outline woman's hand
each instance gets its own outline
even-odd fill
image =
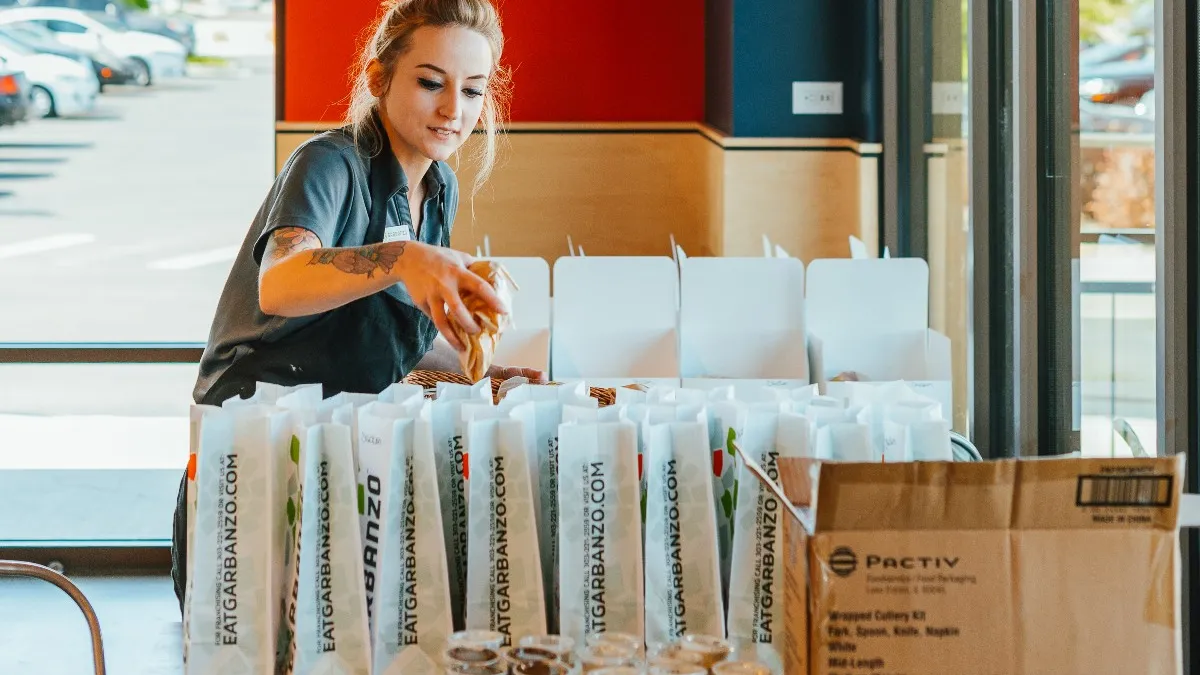
[[[527,378],[532,384],[544,384],[549,381],[547,374],[543,371],[533,368],[519,367],[515,366],[509,367],[505,366],[493,365],[488,372],[488,376],[505,380],[514,377],[522,377]]]
[[[452,324],[456,324],[470,334],[478,334],[480,328],[463,303],[463,294],[472,294],[500,312],[508,311],[493,288],[486,280],[467,269],[473,258],[461,252],[420,242],[409,241],[390,244],[402,248],[399,257],[398,275],[418,309],[430,317],[444,339],[458,352],[466,349],[457,338]]]

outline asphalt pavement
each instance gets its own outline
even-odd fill
[[[257,64],[161,83],[148,88],[106,87],[92,113],[82,118],[38,120],[0,129],[0,318],[0,342],[201,342],[205,339],[215,303],[234,253],[273,178],[273,76],[268,59]]]
[[[244,59],[237,67],[199,70],[190,77],[144,88],[106,87],[93,113],[79,118],[38,120],[0,128],[0,342],[204,342],[220,292],[235,253],[274,175],[274,102],[271,58]],[[187,415],[195,365],[0,365],[0,468],[164,468],[181,466],[187,450]]]

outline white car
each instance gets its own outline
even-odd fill
[[[57,55],[37,53],[13,42],[0,39],[0,57],[9,67],[24,71],[30,83],[30,115],[36,117],[69,116],[85,114],[93,109],[99,89],[99,82],[90,63]]]
[[[131,61],[135,70],[135,82],[144,86],[158,80],[181,77],[185,74],[186,60],[186,48],[179,42],[163,36],[127,29],[114,19],[105,15],[87,13],[73,9],[53,7],[19,7],[0,11],[0,24],[20,22],[36,22],[46,27],[63,43],[88,51],[94,51],[103,47]]]

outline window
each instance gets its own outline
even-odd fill
[[[186,462],[188,413],[200,352],[233,256],[274,177],[274,49],[270,11],[241,17],[236,31],[198,32],[194,60],[159,53],[142,66],[155,69],[150,83],[136,81],[133,69],[98,92],[81,90],[79,99],[91,103],[53,117],[3,127],[5,159],[18,157],[0,173],[0,221],[20,226],[0,227],[0,314],[13,320],[0,320],[0,547],[5,542],[155,542],[168,540],[175,491]],[[50,37],[91,37],[100,26],[59,17],[34,24]],[[115,36],[131,53],[143,47],[130,36]]]
[[[1088,455],[1125,455],[1142,450],[1156,452],[1156,240],[1154,167],[1156,150],[1153,101],[1155,82],[1153,0],[1081,0],[1078,6],[1079,38],[1082,45],[1079,69],[1079,153],[1075,172],[1077,177],[1078,251],[1074,253],[1078,289],[1081,428],[1081,450]],[[1098,61],[1084,55],[1106,51],[1112,58]]]

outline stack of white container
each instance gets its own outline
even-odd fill
[[[820,396],[815,385],[795,388],[760,387],[618,389],[617,404],[600,409],[582,382],[547,387],[516,382],[495,405],[487,381],[471,386],[444,384],[430,401],[419,387],[397,384],[378,395],[342,394],[323,400],[318,384],[289,389],[261,384],[253,398],[193,409],[192,444],[195,471],[188,485],[190,535],[184,641],[188,673],[434,673],[453,629],[496,630],[512,638],[553,633],[582,642],[589,633],[618,632],[642,636],[647,646],[668,643],[686,633],[726,638],[744,654],[781,671],[780,638],[787,627],[782,611],[782,538],[777,501],[740,467],[734,444],[772,475],[779,457],[878,462],[953,459],[942,405],[900,382],[850,387],[845,397]]]

